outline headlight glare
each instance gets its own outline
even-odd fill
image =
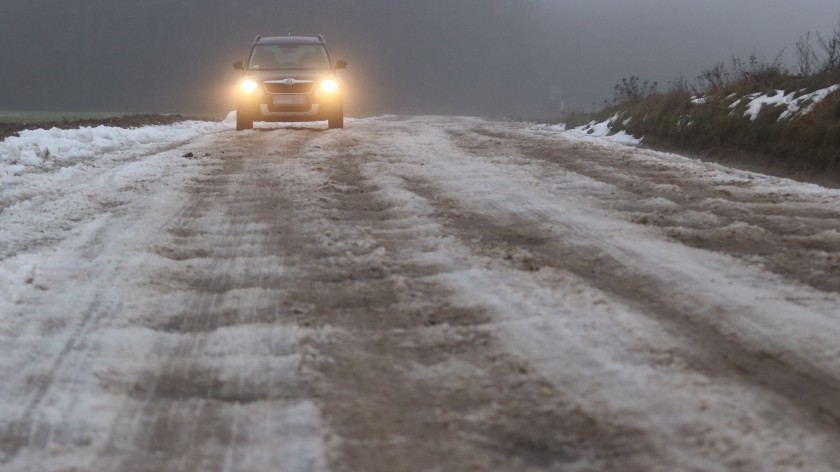
[[[246,79],[241,82],[240,87],[241,91],[245,93],[252,93],[256,90],[257,86],[257,83],[251,80]]]
[[[334,92],[338,89],[338,85],[336,81],[332,79],[326,79],[321,82],[321,89],[326,92],[330,93]]]

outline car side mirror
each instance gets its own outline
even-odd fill
[[[336,63],[335,68],[338,69],[345,69],[349,66],[348,65],[347,61],[343,60],[338,60]]]
[[[243,70],[244,68],[243,61],[240,60],[233,63],[233,68],[237,70]]]

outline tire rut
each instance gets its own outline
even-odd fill
[[[273,151],[267,142],[278,137],[259,130],[233,143],[220,144],[221,163],[208,166],[208,176],[192,188],[193,199],[168,227],[169,244],[151,248],[155,253],[176,263],[180,269],[160,274],[160,279],[150,281],[173,303],[138,320],[160,336],[156,350],[159,363],[132,380],[104,379],[115,384],[125,384],[127,399],[113,426],[98,470],[132,471],[223,470],[253,470],[256,464],[277,463],[274,457],[301,439],[294,436],[315,434],[285,412],[306,407],[313,394],[302,378],[271,370],[271,366],[299,363],[299,353],[279,336],[296,325],[284,295],[287,275],[283,268],[286,201],[277,189],[276,160],[292,156],[313,137],[306,131],[279,138],[284,142],[283,152]],[[292,438],[290,445],[248,452],[255,444]],[[316,470],[314,463],[287,464],[290,470]],[[234,333],[250,336],[251,342],[241,346]],[[218,341],[231,345],[221,352]],[[233,371],[237,357],[244,363]],[[214,360],[231,359],[219,365]],[[273,435],[281,427],[284,432]]]
[[[43,450],[47,448],[53,435],[72,435],[59,430],[54,430],[49,421],[37,417],[36,413],[49,393],[57,388],[58,379],[72,377],[74,372],[87,368],[93,356],[90,335],[95,332],[102,319],[111,312],[99,299],[94,299],[56,356],[48,372],[33,380],[34,390],[25,408],[17,420],[10,423],[0,435],[0,451],[2,455],[0,465],[8,463],[14,459],[20,450],[26,447]]]
[[[738,339],[703,320],[710,312],[722,316],[732,314],[726,305],[708,306],[708,301],[696,304],[692,293],[675,293],[661,280],[641,273],[615,259],[596,245],[581,243],[580,235],[570,233],[567,241],[561,231],[554,231],[549,239],[534,221],[513,214],[503,217],[471,212],[436,188],[434,183],[405,181],[404,187],[429,202],[436,209],[435,214],[452,233],[479,253],[495,259],[501,254],[527,254],[523,257],[511,257],[509,262],[522,271],[529,272],[550,268],[573,274],[591,286],[614,297],[664,326],[667,331],[685,343],[685,348],[681,355],[690,368],[711,378],[749,384],[760,390],[768,391],[787,400],[783,404],[787,412],[767,412],[775,416],[786,416],[788,421],[799,422],[802,415],[825,435],[840,438],[840,380],[790,352],[781,357],[766,351],[745,346]],[[835,466],[840,466],[840,455],[830,458]],[[696,311],[702,306],[703,312]]]
[[[341,329],[329,342],[312,342],[314,354],[305,364],[315,377],[323,411],[338,440],[331,462],[335,470],[359,471],[468,470],[528,471],[549,470],[647,470],[633,458],[654,449],[639,430],[597,421],[577,407],[576,403],[534,372],[530,366],[507,352],[485,325],[492,319],[483,310],[459,308],[449,303],[447,291],[429,278],[447,269],[414,263],[418,248],[433,246],[428,229],[415,226],[410,215],[402,211],[399,204],[380,197],[379,187],[360,172],[365,160],[354,151],[352,140],[342,142],[334,158],[319,164],[330,176],[329,186],[335,189],[327,199],[320,199],[318,207],[296,217],[330,220],[330,226],[317,228],[328,239],[298,254],[296,264],[306,268],[290,296],[305,309],[304,318]],[[318,240],[315,234],[302,234],[300,241]],[[345,241],[365,241],[361,246],[347,247]],[[316,227],[303,221],[298,228]]]
[[[501,131],[479,126],[467,132],[451,131],[454,142],[468,152],[485,152],[489,149],[552,164],[613,186],[622,193],[611,197],[614,207],[627,214],[632,221],[661,228],[671,238],[689,246],[726,253],[741,258],[760,258],[767,269],[789,279],[826,291],[840,292],[840,247],[833,243],[821,243],[815,235],[840,233],[840,210],[824,202],[816,203],[809,200],[790,201],[791,196],[783,191],[762,190],[751,180],[734,176],[720,177],[718,185],[711,187],[669,164],[638,158],[633,147],[621,153],[609,153],[589,145],[542,137],[515,131]],[[674,206],[663,206],[661,199],[673,202]]]

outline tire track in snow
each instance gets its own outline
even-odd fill
[[[543,135],[527,127],[510,126],[502,128],[495,124],[486,124],[452,132],[455,143],[467,151],[485,152],[492,147],[494,155],[501,146],[506,154],[533,161],[546,162],[608,184],[612,197],[598,196],[636,222],[660,228],[670,237],[690,246],[722,252],[741,258],[759,258],[767,268],[785,277],[824,291],[840,292],[840,196],[814,191],[802,192],[782,179],[727,168],[717,165],[675,156],[655,158],[648,152],[631,148],[623,150],[607,150],[597,144],[569,141]]]
[[[282,196],[273,191],[275,169],[309,139],[307,134],[287,137],[283,156],[266,156],[273,141],[270,132],[256,132],[224,146],[223,168],[197,187],[188,211],[170,224],[169,232],[189,235],[166,251],[186,269],[162,275],[184,299],[159,315],[152,325],[166,340],[160,348],[160,365],[150,369],[134,388],[147,394],[139,401],[126,402],[122,422],[114,425],[108,463],[113,471],[186,470],[260,470],[282,464],[284,470],[317,471],[318,451],[312,449],[308,418],[313,414],[305,395],[306,388],[301,379],[271,365],[276,361],[294,362],[297,354],[289,350],[290,319],[283,320],[282,269],[265,265],[277,260],[275,251],[282,246],[278,230],[282,225],[270,211]],[[258,348],[263,341],[269,347],[266,354],[257,354],[246,341],[236,341],[239,350],[225,350],[219,367],[213,365],[208,353],[223,350],[213,342],[228,340],[227,332],[247,333],[278,332],[278,336],[259,336],[254,339]],[[262,442],[277,442],[281,437],[292,441],[273,450]],[[231,369],[236,359],[252,362],[240,369]],[[295,453],[294,444],[303,446]]]
[[[84,364],[89,362],[91,354],[85,338],[89,337],[91,332],[95,331],[101,320],[108,312],[100,304],[99,299],[94,299],[64,344],[63,348],[57,353],[49,370],[36,380],[37,384],[26,406],[17,420],[11,422],[3,433],[0,448],[4,453],[0,464],[6,464],[13,460],[21,448],[30,447],[44,449],[50,444],[50,437],[53,433],[51,425],[47,422],[41,423],[36,416],[36,412],[40,409],[45,398],[55,386],[56,379],[70,371],[79,371]],[[75,376],[71,374],[68,383],[72,384]]]
[[[655,320],[664,330],[663,345],[677,344],[665,351],[670,364],[686,363],[685,375],[701,374],[713,389],[733,389],[742,397],[756,396],[769,411],[749,411],[743,421],[753,422],[747,441],[728,450],[734,464],[784,464],[810,463],[814,467],[837,466],[840,456],[823,445],[834,443],[840,431],[840,404],[837,400],[840,385],[830,357],[815,347],[806,357],[795,350],[796,340],[787,340],[759,325],[745,329],[745,324],[728,323],[749,313],[758,322],[764,315],[749,306],[753,297],[796,291],[793,287],[778,286],[782,292],[763,291],[760,284],[779,284],[773,277],[747,278],[736,270],[713,275],[746,286],[740,301],[729,291],[707,295],[697,291],[710,269],[689,259],[682,261],[707,271],[692,276],[668,262],[668,256],[677,251],[673,243],[661,244],[666,262],[649,260],[633,246],[646,244],[644,237],[633,229],[625,234],[629,242],[617,242],[618,226],[597,221],[606,213],[594,203],[569,194],[575,190],[556,189],[542,173],[557,174],[549,165],[526,165],[518,156],[505,153],[519,144],[477,139],[483,147],[472,141],[467,154],[443,143],[447,140],[432,137],[453,134],[460,139],[470,134],[471,121],[439,123],[411,119],[398,135],[391,127],[388,139],[382,138],[376,145],[389,150],[388,164],[377,167],[378,173],[396,173],[402,181],[395,183],[433,205],[432,213],[464,245],[490,260],[502,255],[521,271],[534,272],[537,281],[543,268],[570,274],[639,315]],[[693,461],[706,461],[703,442],[733,441],[723,424],[712,424],[709,430],[696,430],[699,425],[685,425],[687,437],[699,444],[666,445],[674,439],[662,437],[660,443],[676,455],[694,455]],[[795,447],[775,449],[774,455],[755,455],[748,450],[766,439],[759,439],[783,423],[788,428],[777,441],[800,441],[820,452],[810,456]],[[785,301],[775,305],[779,310],[806,315],[802,320],[829,314],[830,303],[812,302],[810,310]],[[488,291],[488,308],[500,313],[534,308]],[[603,186],[573,182],[590,198],[605,194]],[[562,363],[532,357],[550,376]],[[471,275],[444,278],[463,291]],[[511,337],[521,345],[534,341],[522,337],[523,332],[514,330]],[[482,293],[477,285],[462,295],[469,300]],[[492,270],[486,273],[488,287],[507,290],[494,284]],[[709,461],[701,470],[720,468],[722,463]],[[651,361],[661,356],[656,346],[650,346]],[[594,216],[584,218],[581,208],[592,208]],[[727,408],[725,396],[715,408]],[[564,156],[565,161],[577,162],[575,155]],[[630,176],[632,167],[622,172]],[[510,326],[521,318],[513,317]]]
[[[620,205],[622,211],[644,207],[641,202],[634,206],[631,199],[642,200],[658,193],[686,207],[700,207],[707,201],[719,202],[707,210],[737,218],[765,228],[763,248],[752,248],[753,241],[732,241],[722,248],[714,242],[678,239],[690,245],[734,254],[757,253],[780,254],[781,265],[770,263],[769,268],[798,280],[831,291],[838,290],[835,280],[840,272],[833,276],[808,265],[809,256],[803,248],[807,243],[796,236],[802,232],[840,231],[840,214],[828,197],[788,194],[793,203],[778,205],[777,191],[761,188],[761,181],[772,185],[773,179],[755,176],[759,183],[747,180],[742,172],[732,170],[732,175],[713,175],[725,172],[712,165],[707,174],[687,172],[674,162],[659,162],[649,158],[634,158],[631,150],[624,160],[603,151],[598,156],[589,148],[553,140],[554,147],[547,144],[548,139],[516,130],[502,132],[491,130],[491,125],[452,132],[456,142],[472,153],[487,152],[489,144],[498,148],[497,138],[504,140],[506,149],[526,158],[543,160],[597,179],[626,192]],[[737,328],[718,323],[709,323],[709,313],[734,315],[751,307],[673,288],[658,274],[632,267],[618,259],[621,250],[593,237],[593,243],[578,243],[587,239],[588,228],[567,226],[570,243],[546,243],[530,248],[542,261],[571,271],[605,292],[613,293],[643,313],[647,313],[692,344],[699,355],[693,361],[694,368],[719,375],[725,372],[734,379],[752,382],[759,388],[771,390],[786,398],[825,428],[829,434],[836,434],[840,428],[840,379],[837,371],[827,371],[793,350],[778,351],[773,345],[751,346],[738,336]],[[497,229],[512,238],[524,238],[540,227],[523,215],[534,205],[525,199],[514,203],[523,211],[510,217],[513,222]],[[471,221],[460,219],[453,223],[465,229],[494,224],[493,219],[473,213]],[[708,180],[741,182],[743,190],[735,195],[726,186],[704,186]],[[796,260],[796,268],[784,270],[784,259]],[[751,205],[758,214],[737,211],[742,205]],[[779,310],[792,310],[789,302],[797,300],[788,297]],[[694,162],[687,166],[695,171],[706,164]],[[661,191],[665,183],[680,190]],[[784,225],[767,216],[784,217]],[[457,205],[452,202],[439,202],[438,205]],[[721,369],[720,364],[729,365],[729,369]],[[434,197],[425,189],[426,198]],[[592,272],[593,262],[599,267]]]
[[[121,248],[133,258],[96,262],[107,268],[91,286],[106,287],[109,276],[119,294],[100,293],[98,313],[113,314],[61,328],[68,336],[47,355],[66,349],[74,329],[84,331],[61,361],[45,357],[55,376],[51,387],[34,386],[13,401],[32,406],[30,432],[39,429],[38,414],[57,404],[52,441],[40,430],[4,464],[12,471],[40,468],[130,472],[172,470],[411,471],[418,470],[603,471],[832,470],[837,466],[833,358],[817,349],[825,333],[814,333],[814,345],[796,347],[803,331],[784,333],[746,329],[726,314],[755,314],[730,293],[701,294],[674,268],[635,254],[634,247],[661,243],[656,232],[635,230],[610,205],[632,193],[633,165],[591,167],[593,177],[623,172],[619,186],[573,175],[565,167],[585,164],[569,147],[556,163],[524,157],[525,136],[487,136],[483,128],[519,127],[467,118],[392,118],[350,121],[346,130],[319,133],[309,129],[265,129],[221,136],[196,154],[211,151],[180,210],[162,229],[135,229],[126,220],[146,221],[130,201],[104,237],[112,258]],[[793,290],[772,277],[745,278],[722,272],[751,293],[767,286]],[[623,219],[617,226],[595,227],[579,214]],[[830,303],[783,300],[778,306],[822,309]],[[65,406],[88,395],[100,402],[92,406]],[[647,162],[636,170],[655,176],[658,164]],[[610,239],[611,230],[632,238],[633,244]],[[80,253],[95,257],[96,244],[79,246]],[[814,211],[803,223],[833,214]],[[73,392],[57,391],[66,378]],[[88,423],[79,416],[98,411]],[[22,386],[24,373],[10,381]]]
[[[316,354],[304,365],[314,373],[325,416],[338,440],[330,460],[334,470],[394,471],[407,470],[564,470],[651,470],[636,460],[640,451],[652,450],[642,432],[605,421],[597,422],[560,389],[548,383],[486,330],[489,315],[480,309],[453,307],[448,289],[433,279],[454,269],[449,263],[419,262],[426,257],[435,257],[442,229],[407,202],[394,199],[385,189],[393,176],[369,168],[381,159],[368,153],[370,144],[388,138],[369,128],[357,131],[349,127],[338,141],[324,139],[311,165],[329,177],[313,207],[294,215],[302,221],[294,227],[310,230],[294,239],[311,242],[308,249],[298,251],[291,261],[303,269],[291,296],[307,309],[303,315],[317,324],[335,325],[347,333],[313,345]]]

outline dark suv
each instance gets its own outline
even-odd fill
[[[343,128],[344,115],[342,85],[336,70],[347,68],[347,62],[342,60],[333,62],[322,35],[316,37],[256,37],[247,62],[237,61],[232,67],[243,72],[243,77],[238,89],[236,123],[236,130],[252,129],[254,121],[284,122],[327,120],[329,128]]]

